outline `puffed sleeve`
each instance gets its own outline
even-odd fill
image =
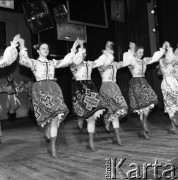
[[[133,65],[134,61],[134,56],[132,52],[128,51],[129,52],[125,52],[123,55],[123,61],[122,66],[124,67],[128,66]]]
[[[72,60],[72,62],[74,65],[78,65],[83,61],[83,57],[82,52],[81,53],[80,51],[76,53]]]
[[[109,53],[106,54],[107,57],[105,63],[103,67],[104,69],[110,65],[114,62],[114,58],[113,54]]]
[[[24,48],[20,50],[19,57],[19,64],[25,66],[29,68],[32,68],[33,62],[34,60],[29,58],[28,53],[26,48]]]
[[[165,52],[165,50],[161,48],[160,47],[160,51],[156,51],[151,58],[147,58],[149,57],[144,58],[144,62],[145,61],[147,65],[150,64],[154,63],[160,60],[164,54]]]
[[[119,69],[123,67],[123,62],[121,61],[119,62],[114,62],[115,65],[117,69]]]
[[[103,53],[98,59],[93,62],[93,68],[96,68],[101,67],[105,64],[107,56],[105,56],[107,55]]]
[[[0,68],[1,68],[11,65],[17,58],[18,53],[16,47],[17,45],[12,42],[11,41],[11,46],[10,46],[6,48],[2,57],[0,57]]]
[[[72,64],[73,56],[74,58],[74,52],[72,52],[68,53],[62,60],[55,60],[53,59],[54,64],[55,68],[60,68],[67,67]]]

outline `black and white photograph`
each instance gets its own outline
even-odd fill
[[[178,0],[173,0],[0,0],[0,147],[0,180],[105,180],[109,179],[122,180],[127,179],[132,180],[164,180],[168,179],[173,180],[178,179],[178,22]]]

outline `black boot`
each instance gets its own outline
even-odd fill
[[[113,143],[115,143],[120,146],[123,146],[120,136],[119,132],[119,128],[114,128],[114,133],[115,135],[113,139]]]
[[[144,138],[148,140],[152,139],[150,138],[145,130],[141,129],[139,135],[139,136]]]
[[[8,112],[7,114],[8,118],[8,121],[11,123],[13,123],[13,113]]]
[[[142,124],[139,134],[139,136],[144,138],[148,140],[150,140],[150,136],[149,138],[147,131],[145,130],[143,125]]]
[[[145,119],[141,120],[140,119],[141,124],[141,128],[139,134],[139,136],[144,138],[148,140],[151,138],[148,136],[148,132],[150,132],[144,127],[146,127],[145,124]]]
[[[147,116],[143,115],[143,127],[145,132],[148,133],[149,133],[149,130],[147,120]]]
[[[47,153],[52,154],[51,148],[50,139],[49,140],[46,136],[45,139],[47,147]]]
[[[81,118],[79,118],[78,121],[78,126],[80,130],[81,132],[83,128],[83,124],[84,120]]]
[[[169,133],[177,135],[178,133],[178,127],[174,121],[173,119],[171,123],[172,126],[169,131]]]
[[[94,133],[89,133],[89,147],[92,151],[96,151],[96,149],[94,143]]]
[[[12,118],[15,123],[16,120],[16,113],[12,113]]]
[[[104,122],[105,124],[105,130],[108,132],[110,132],[110,122],[106,121]]]
[[[46,142],[50,142],[50,134],[49,136],[50,128],[50,124],[46,124],[43,130],[45,131],[43,131],[44,133],[44,138]]]

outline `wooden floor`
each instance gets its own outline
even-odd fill
[[[139,124],[137,117],[129,117],[129,119],[121,124],[121,137],[125,146],[120,147],[112,143],[113,132],[107,133],[101,125],[97,127],[95,138],[95,143],[98,150],[97,152],[92,152],[86,148],[88,137],[85,129],[81,134],[77,128],[76,119],[71,119],[67,120],[60,126],[57,143],[58,159],[51,158],[49,154],[46,153],[46,143],[44,140],[41,130],[34,125],[33,122],[28,119],[19,120],[13,124],[6,123],[3,127],[3,142],[0,146],[0,180],[78,180],[105,180],[105,174],[106,170],[105,163],[106,163],[105,158],[127,158],[121,168],[125,173],[132,168],[128,166],[132,163],[138,163],[140,166],[144,163],[154,163],[157,158],[159,163],[174,162],[177,168],[177,160],[174,159],[178,157],[178,135],[174,135],[168,134],[168,130],[170,122],[167,116],[161,112],[153,112],[149,119],[149,121],[151,132],[151,140],[146,140],[139,137],[138,138]],[[148,174],[148,179],[154,179],[151,168]],[[122,179],[118,173],[115,179]]]

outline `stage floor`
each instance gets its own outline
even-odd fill
[[[0,146],[0,180],[103,180],[108,179],[104,176],[112,171],[114,179],[124,179],[123,175],[134,169],[137,164],[137,170],[140,169],[140,175],[143,180],[143,165],[149,163],[154,164],[156,160],[162,167],[158,169],[159,174],[163,174],[165,168],[170,169],[170,165],[165,163],[171,162],[175,169],[175,175],[178,175],[177,163],[178,151],[178,135],[169,134],[168,131],[170,124],[169,118],[162,112],[153,112],[149,118],[151,140],[146,140],[138,136],[139,128],[138,116],[129,116],[128,120],[121,124],[121,136],[124,146],[120,147],[112,143],[113,132],[107,133],[101,123],[96,129],[95,140],[95,144],[98,150],[96,152],[92,152],[88,149],[86,147],[88,139],[87,133],[85,128],[82,133],[78,130],[76,121],[74,118],[70,118],[63,123],[60,127],[58,136],[57,145],[58,159],[53,159],[46,151],[46,143],[44,140],[43,135],[40,129],[34,125],[32,121],[28,119],[19,120],[13,124],[7,123],[3,125],[3,142]],[[120,168],[110,169],[106,167],[107,159],[112,161],[113,168],[121,159],[125,159]],[[147,179],[154,179],[153,172],[153,168],[147,168]],[[122,176],[119,174],[121,169],[123,172]]]

